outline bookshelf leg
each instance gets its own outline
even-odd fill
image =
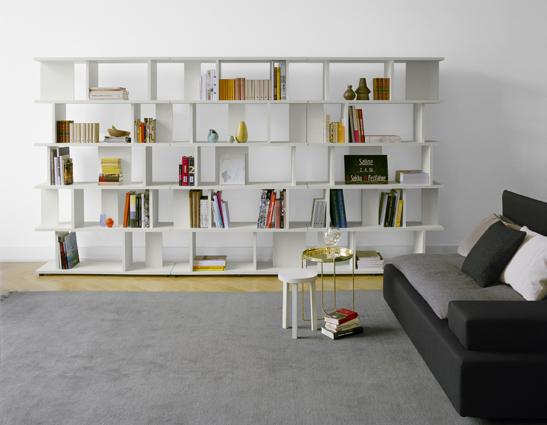
[[[297,312],[298,308],[298,283],[293,283],[292,286],[292,323],[291,321],[292,329],[292,338],[297,340],[298,336],[298,316]]]
[[[288,324],[289,316],[288,312],[289,296],[289,285],[287,282],[283,282],[283,301],[282,322],[282,328],[284,329],[288,329]]]

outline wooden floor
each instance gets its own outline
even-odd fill
[[[77,275],[50,275],[40,276],[34,272],[44,263],[16,262],[18,263],[0,263],[0,294],[16,291],[149,291],[198,291],[221,292],[241,292],[282,291],[281,283],[276,276],[202,276],[198,277],[192,276],[167,277],[161,276],[99,276]],[[355,276],[355,288],[360,290],[365,289],[382,289],[382,276],[362,276]],[[336,276],[337,290],[351,290],[351,276]],[[325,276],[324,283],[325,290],[333,290],[332,276]],[[318,291],[322,288],[318,279]]]

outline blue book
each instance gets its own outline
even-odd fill
[[[330,195],[331,217],[331,221],[334,226],[339,228],[342,227],[340,215],[340,211],[338,203],[338,196],[336,192],[336,189],[331,189],[330,191]]]
[[[343,228],[347,228],[346,214],[345,209],[343,190],[341,189],[336,189],[340,218],[340,227]]]

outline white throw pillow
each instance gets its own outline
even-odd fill
[[[507,283],[527,300],[534,301],[543,299],[547,294],[547,237],[541,235],[530,230],[525,226],[520,229],[526,232],[526,237],[521,245],[502,273],[501,278],[502,282]]]

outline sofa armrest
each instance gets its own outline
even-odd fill
[[[466,349],[474,351],[516,351],[547,350],[547,302],[537,301],[453,301],[448,304],[448,323],[450,329]]]

